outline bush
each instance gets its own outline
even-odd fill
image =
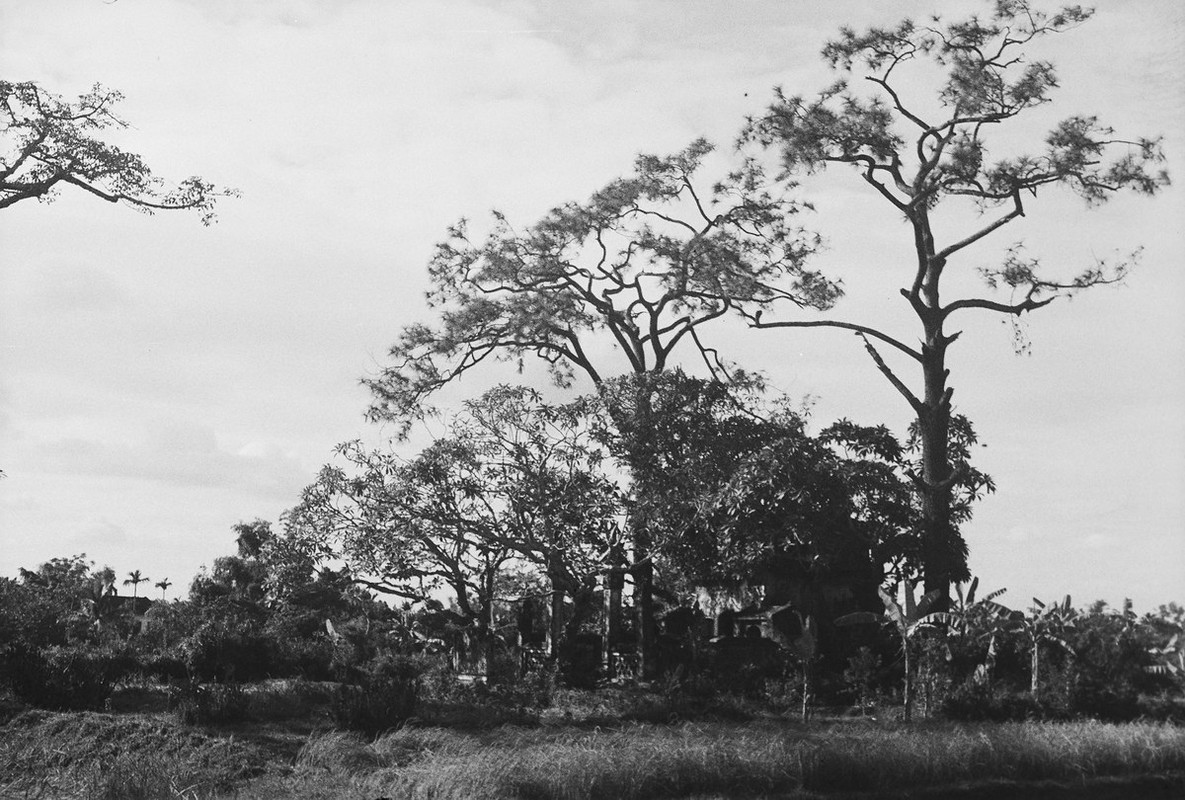
[[[240,684],[216,684],[202,685],[191,682],[180,691],[174,711],[178,719],[185,724],[210,724],[239,722],[248,718],[248,699]]]
[[[307,638],[280,638],[276,640],[277,651],[274,665],[276,677],[298,677],[306,680],[317,681],[332,680],[335,676],[334,660],[335,656],[335,648],[332,642],[323,634]]]
[[[402,655],[382,654],[367,664],[362,675],[361,685],[344,687],[334,709],[338,724],[373,735],[399,726],[414,714],[418,701],[420,677],[424,669],[422,662],[412,657]]]
[[[40,650],[14,649],[8,651],[4,660],[5,671],[14,694],[20,699],[36,707],[54,710],[82,710],[102,708],[110,697],[117,682],[137,667],[135,659],[123,651],[84,645],[46,647]]]
[[[848,658],[847,667],[841,676],[848,694],[849,701],[860,709],[863,714],[873,709],[881,695],[878,682],[882,667],[881,658],[870,648],[862,645],[855,656]]]
[[[246,682],[264,679],[270,676],[274,660],[275,642],[253,627],[228,621],[207,621],[184,642],[183,649],[186,665],[192,678],[202,681],[234,682]]]
[[[286,719],[300,719],[320,722],[323,716],[331,710],[339,698],[342,690],[339,684],[328,682],[312,682],[301,679],[280,679],[252,685],[246,689],[247,711],[249,717],[256,721],[272,721]]]
[[[495,668],[487,681],[473,682],[459,680],[457,674],[446,661],[432,656],[419,656],[417,661],[425,667],[419,679],[419,701],[421,708],[416,717],[438,724],[466,728],[489,728],[507,724],[533,725],[539,721],[540,711],[551,706],[557,691],[558,669],[554,660],[523,675],[511,665],[495,662]]]
[[[1145,695],[1138,698],[1137,703],[1140,718],[1172,723],[1179,725],[1185,725],[1185,695],[1164,693],[1157,695]]]
[[[941,708],[942,715],[950,720],[965,721],[1016,722],[1030,720],[1055,720],[1064,719],[1068,716],[1064,708],[1055,702],[1034,698],[1029,692],[1009,689],[996,689],[983,685],[965,685],[950,691]]]
[[[185,662],[177,657],[165,654],[152,654],[140,658],[139,667],[141,674],[147,678],[166,684],[180,683],[188,679],[189,675]]]

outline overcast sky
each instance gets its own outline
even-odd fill
[[[143,215],[65,191],[53,204],[21,203],[0,215],[0,467],[0,575],[73,553],[185,589],[199,566],[233,550],[232,524],[259,517],[276,522],[341,441],[389,434],[363,421],[368,398],[357,379],[376,370],[402,325],[428,318],[423,293],[431,247],[460,215],[480,220],[495,206],[521,225],[627,171],[638,152],[670,153],[703,134],[729,150],[746,114],[759,111],[775,84],[810,94],[831,80],[817,52],[839,25],[889,24],[901,16],[986,8],[972,2],[743,0],[396,2],[388,0],[43,0],[0,5],[0,75],[71,95],[100,82],[127,95],[119,113],[133,124],[116,139],[174,181],[194,173],[243,193],[219,206],[219,223],[204,229],[192,214]],[[1028,215],[960,266],[970,274],[1019,238],[1066,276],[1102,257],[1144,246],[1142,262],[1123,287],[1101,289],[1044,309],[1028,321],[1031,355],[1015,356],[1007,323],[967,317],[950,358],[956,408],[972,417],[985,444],[975,459],[1000,485],[966,529],[973,573],[1015,605],[1070,591],[1076,603],[1132,597],[1142,611],[1185,596],[1185,194],[1175,186],[1154,200],[1126,195],[1097,210],[1056,191],[1028,203]],[[1096,19],[1039,52],[1058,63],[1063,87],[1040,120],[1094,113],[1129,137],[1162,134],[1174,175],[1185,183],[1185,7],[1177,0],[1101,0]],[[910,311],[895,290],[907,280],[911,250],[903,223],[842,170],[805,183],[829,247],[816,261],[848,287],[836,317],[873,321],[907,341],[917,340]],[[715,342],[794,397],[811,396],[818,427],[842,416],[904,432],[908,410],[853,338],[836,330],[749,333],[729,328]],[[453,393],[453,400],[518,376],[508,367],[476,375]]]

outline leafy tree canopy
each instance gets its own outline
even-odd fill
[[[493,229],[483,240],[473,241],[464,219],[451,229],[428,266],[432,287],[427,298],[438,322],[407,326],[390,352],[391,364],[376,377],[365,381],[376,397],[370,416],[406,424],[424,413],[428,395],[489,358],[522,362],[530,354],[546,360],[558,385],[568,385],[577,371],[597,382],[624,373],[658,372],[672,365],[672,354],[682,341],[696,347],[712,372],[725,367],[701,337],[705,325],[737,308],[761,309],[785,302],[824,310],[841,295],[841,286],[804,267],[817,238],[792,224],[803,204],[767,187],[760,165],[750,160],[710,188],[703,187],[697,174],[712,146],[700,139],[675,156],[639,156],[633,175],[610,183],[585,202],[563,204],[523,231],[495,211]],[[615,363],[598,360],[592,336],[603,336],[616,345]]]
[[[587,446],[582,413],[576,407],[547,405],[533,390],[500,386],[468,404],[443,436],[410,460],[389,452],[365,450],[357,441],[337,448],[347,466],[328,465],[305,491],[301,503],[286,515],[285,546],[319,563],[337,559],[346,562],[355,581],[381,592],[423,603],[444,587],[453,595],[461,623],[489,627],[502,575],[518,564],[527,564],[570,592],[591,584],[597,566],[619,535],[613,520],[618,501],[616,484],[599,471],[600,456]]]
[[[207,225],[214,221],[214,205],[218,197],[238,194],[232,190],[220,190],[200,177],[191,177],[168,189],[137,153],[129,153],[99,138],[104,131],[129,127],[113,110],[123,95],[98,84],[75,100],[68,100],[49,92],[33,82],[0,81],[0,208],[6,208],[28,199],[51,200],[63,186],[73,186],[111,203],[124,203],[147,214],[159,210],[195,209]]]

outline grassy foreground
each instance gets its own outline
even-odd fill
[[[779,720],[626,725],[610,728],[552,725],[471,731],[411,726],[368,741],[350,733],[324,732],[296,738],[270,729],[204,730],[182,726],[163,716],[26,712],[0,728],[0,798],[311,798],[365,800],[376,798],[785,798],[886,796],[981,797],[1185,797],[1185,728],[1156,724],[1047,723],[882,725],[848,721],[802,725]]]

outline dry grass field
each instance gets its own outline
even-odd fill
[[[1040,723],[972,724],[879,722],[867,719],[825,719],[808,724],[772,716],[728,720],[717,715],[657,723],[584,717],[557,708],[532,723],[443,727],[430,720],[417,721],[372,739],[323,727],[317,719],[299,718],[216,726],[186,726],[167,713],[19,712],[0,729],[0,798],[127,798],[372,800],[376,798],[700,798],[1013,797],[1166,798],[1185,796],[1185,728],[1166,724]]]

